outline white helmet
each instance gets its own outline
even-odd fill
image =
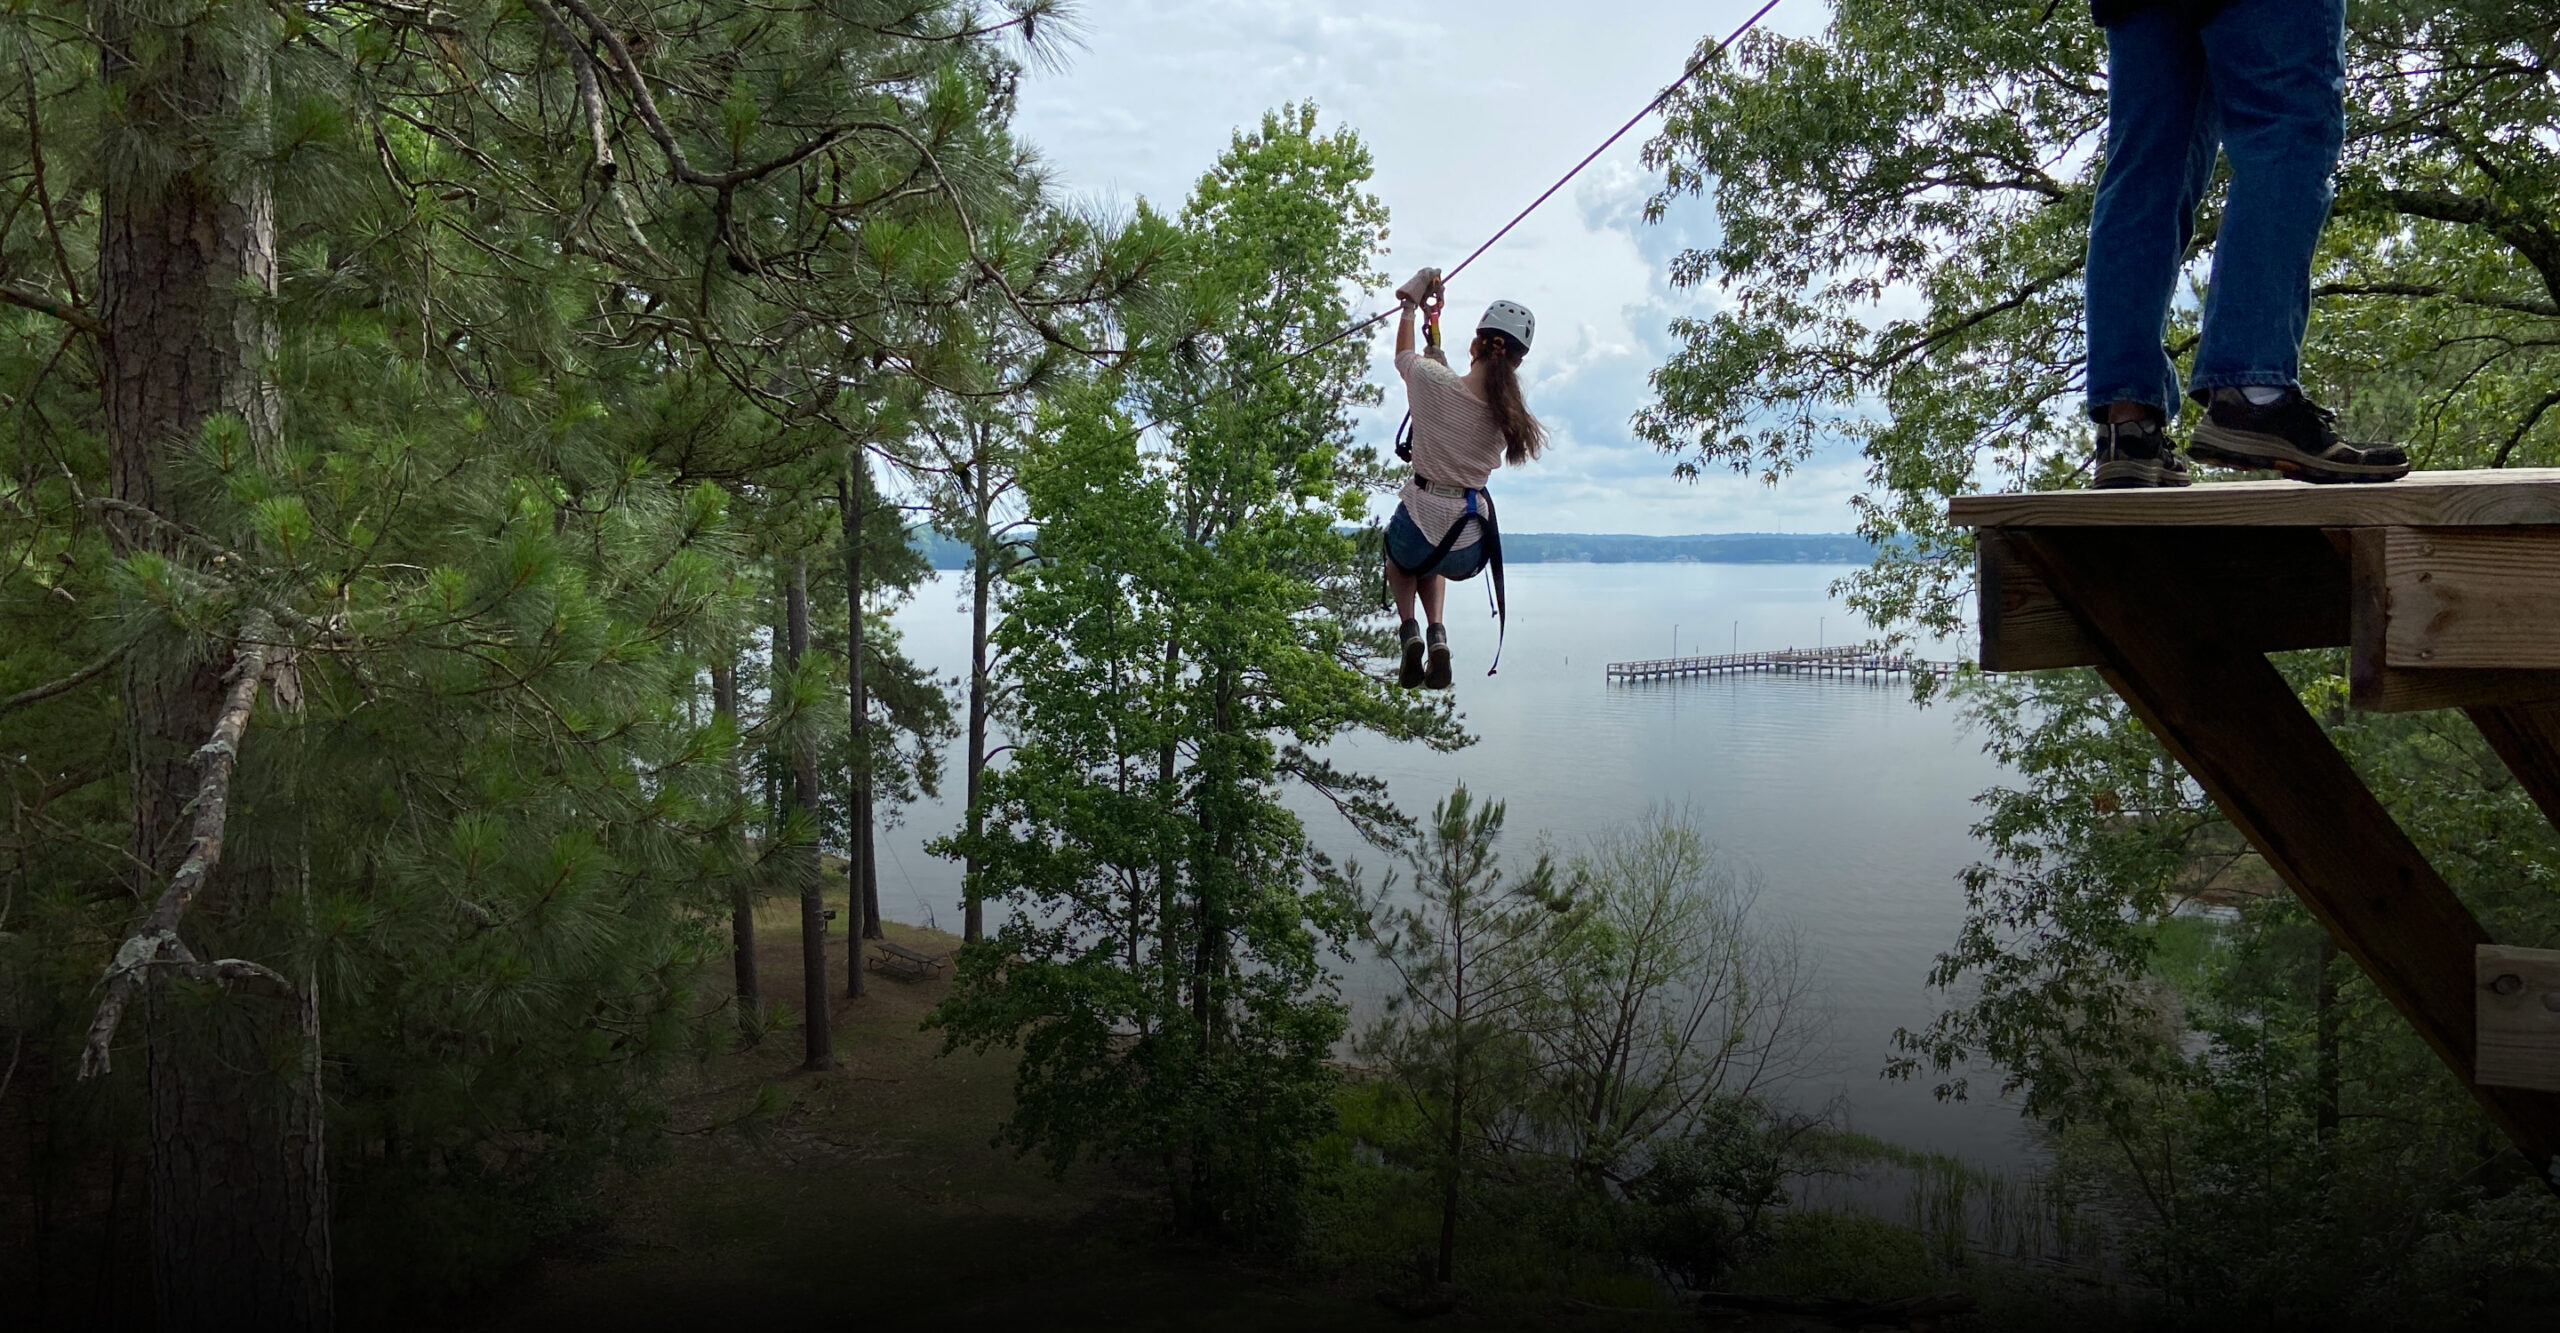
[[[1496,300],[1486,310],[1478,322],[1477,333],[1496,331],[1509,336],[1525,351],[1531,346],[1536,322],[1531,312],[1520,304],[1507,300]]]

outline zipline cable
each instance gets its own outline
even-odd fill
[[[1443,284],[1458,275],[1500,241],[1642,121],[1660,109],[1673,95],[1686,86],[1776,7],[1780,0],[1769,0],[1712,49],[1693,59],[1679,76],[1477,248],[1441,277]],[[1270,368],[1274,373],[1367,329],[1400,312],[1402,302],[1352,324],[1280,360]],[[1164,423],[1163,416],[1139,426],[1133,434],[1140,436]],[[1183,405],[1191,408],[1207,401],[1208,394]]]
[[[1693,60],[1683,73],[1490,237],[1444,274],[1441,280],[1444,285],[1482,256],[1646,118],[1654,113],[1777,6],[1780,0],[1767,0],[1760,9],[1711,50]],[[1381,321],[1403,308],[1400,303],[1340,331],[1279,363],[1276,370]]]

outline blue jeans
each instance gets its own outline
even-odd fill
[[[2146,403],[2173,417],[2181,382],[2164,345],[2170,306],[2219,149],[2229,157],[2231,181],[2218,235],[2189,391],[2201,401],[2222,386],[2296,386],[2309,306],[2309,276],[2315,248],[2333,199],[2332,177],[2344,139],[2344,0],[2234,0],[2200,27],[2181,17],[2179,5],[2159,4],[2129,14],[2108,29],[2108,154],[2091,219],[2087,268],[2088,404],[2093,419],[2118,400]]]

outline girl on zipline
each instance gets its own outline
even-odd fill
[[[1442,612],[1447,580],[1466,580],[1491,564],[1499,615],[1502,578],[1498,528],[1484,484],[1491,471],[1507,462],[1516,467],[1542,453],[1544,430],[1524,405],[1517,371],[1533,339],[1534,317],[1524,306],[1499,299],[1484,311],[1469,346],[1470,369],[1461,377],[1439,357],[1437,319],[1443,296],[1439,270],[1424,268],[1396,291],[1401,307],[1394,366],[1407,387],[1412,429],[1410,460],[1414,468],[1385,532],[1385,576],[1401,617],[1401,687],[1450,688],[1454,675]],[[1415,314],[1425,309],[1432,329],[1430,356],[1416,350]],[[1415,617],[1417,598],[1428,623],[1427,636]]]

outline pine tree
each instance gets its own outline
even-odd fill
[[[1436,1154],[1441,1211],[1434,1279],[1444,1285],[1454,1280],[1463,1182],[1481,1141],[1494,1136],[1528,1103],[1537,1060],[1532,1033],[1541,993],[1557,980],[1559,952],[1576,922],[1571,896],[1559,891],[1551,863],[1542,856],[1527,875],[1506,883],[1497,849],[1507,812],[1503,802],[1478,805],[1463,784],[1435,807],[1414,858],[1411,902],[1396,897],[1392,877],[1379,884],[1368,914],[1378,957],[1396,972],[1401,988],[1378,1023],[1363,1039],[1363,1052],[1379,1059],[1403,1086],[1429,1130]]]
[[[332,1268],[435,1285],[530,1237],[523,1174],[473,1168],[483,1146],[538,1126],[545,1157],[574,1165],[650,1133],[650,1071],[701,1041],[691,992],[739,898],[744,810],[716,682],[758,596],[741,578],[768,470],[809,463],[811,438],[855,439],[934,371],[940,326],[968,302],[999,302],[1045,339],[1076,304],[1120,291],[1116,252],[1094,231],[1023,229],[1039,186],[1005,136],[1018,41],[1045,41],[1049,7],[831,3],[741,28],[720,11],[556,3],[169,10],[112,0],[12,14],[5,164],[29,204],[0,220],[0,369],[13,411],[3,520],[53,563],[0,574],[12,829],[44,829],[25,936],[7,941],[9,1021],[32,1058],[0,1084],[112,1102],[134,1066],[147,1070],[157,1321],[316,1327],[332,1318]],[[724,100],[666,94],[701,69],[721,70]],[[94,1042],[83,1040],[100,968],[112,967]]]

